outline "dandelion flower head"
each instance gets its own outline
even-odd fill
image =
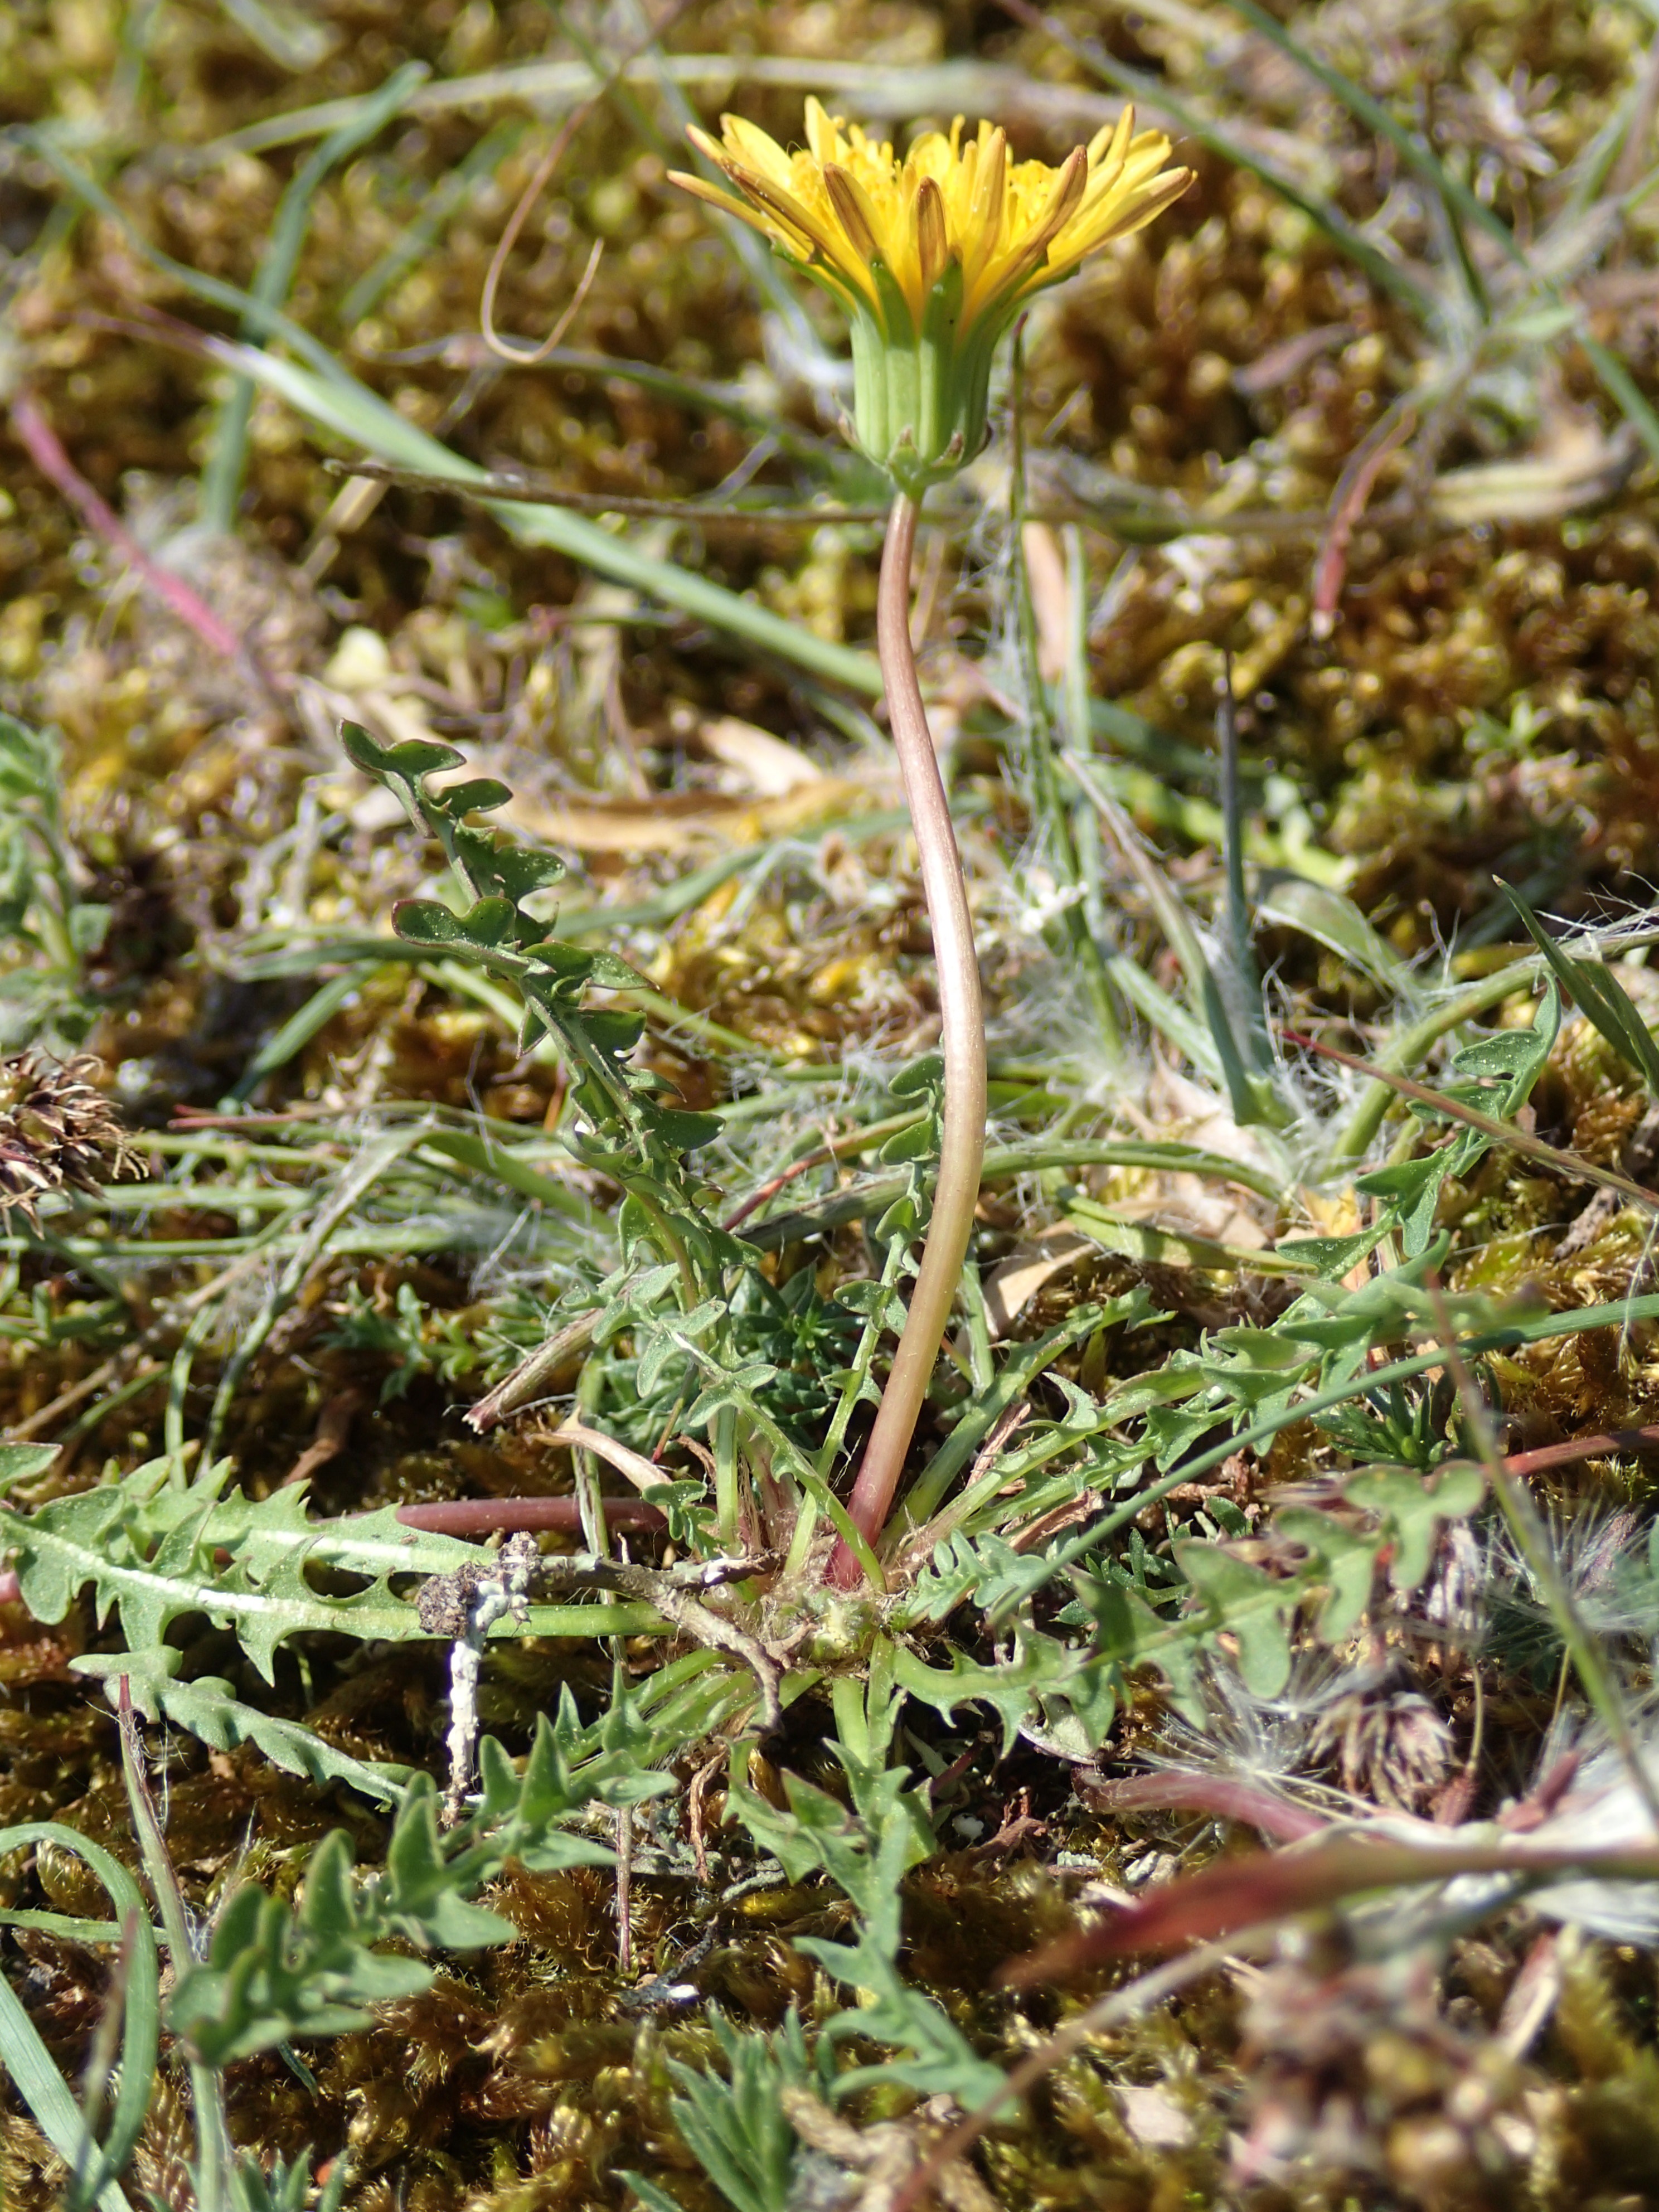
[[[689,135],[736,190],[735,193],[681,173],[673,181],[759,230],[781,253],[838,299],[852,319],[860,443],[902,481],[947,474],[983,443],[990,357],[1001,334],[1032,295],[1063,279],[1107,242],[1139,229],[1187,189],[1191,173],[1167,167],[1170,143],[1161,131],[1135,131],[1132,108],[1055,168],[1038,161],[1011,161],[1004,131],[984,122],[965,140],[963,123],[919,136],[904,155],[807,100],[805,148],[787,151],[755,125],[726,114],[720,142],[694,128]]]

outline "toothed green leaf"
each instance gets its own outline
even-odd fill
[[[464,756],[454,748],[438,741],[410,740],[384,748],[361,726],[348,720],[341,725],[341,742],[349,757],[362,772],[382,780],[395,780],[412,787],[427,775],[464,765]]]
[[[514,913],[510,902],[501,897],[481,899],[459,915],[435,901],[405,899],[393,907],[393,923],[398,935],[407,941],[444,947],[468,947],[491,951],[510,940]]]
[[[129,1650],[147,1653],[161,1644],[173,1620],[197,1613],[233,1631],[265,1680],[273,1680],[275,1654],[289,1637],[307,1632],[383,1642],[427,1638],[412,1600],[392,1590],[392,1578],[447,1572],[479,1558],[475,1545],[402,1527],[392,1509],[332,1522],[310,1520],[305,1485],[283,1486],[262,1501],[223,1490],[230,1462],[220,1462],[184,1489],[168,1484],[168,1462],[159,1460],[84,1492],[50,1501],[26,1516],[0,1503],[0,1553],[9,1553],[27,1607],[44,1623],[62,1620],[81,1590],[90,1590],[100,1621],[118,1613]],[[577,1634],[635,1632],[654,1621],[647,1607],[568,1605],[531,1607],[532,1632]],[[325,1594],[310,1578],[321,1567],[364,1577],[367,1587],[349,1595]]]

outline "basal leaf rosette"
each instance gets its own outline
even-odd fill
[[[856,434],[861,448],[911,495],[949,476],[981,449],[988,434],[988,392],[994,347],[1024,303],[1109,241],[1139,229],[1187,189],[1191,172],[1167,167],[1170,142],[1158,131],[1135,131],[1133,108],[1059,166],[1010,160],[1004,131],[982,122],[966,143],[960,117],[948,133],[924,132],[903,156],[807,100],[805,149],[787,151],[755,125],[726,114],[720,142],[694,128],[689,136],[736,189],[737,197],[690,174],[675,173],[675,183],[748,223],[847,310],[853,336]]]

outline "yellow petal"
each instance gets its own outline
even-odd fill
[[[872,224],[859,185],[845,168],[830,162],[823,167],[823,181],[837,218],[851,247],[866,263],[877,257],[878,248]]]
[[[970,291],[999,251],[1003,237],[1008,192],[1008,173],[1006,137],[1000,129],[987,133],[982,125],[980,138],[964,155],[963,181],[967,188],[966,204],[960,210],[964,271]]]
[[[767,179],[747,171],[728,157],[722,164],[726,177],[757,207],[772,228],[786,236],[787,243],[797,246],[804,258],[810,258],[814,250],[832,251],[832,243],[823,226],[813,222],[808,210],[789,192],[775,189]]]
[[[1079,263],[1111,240],[1127,236],[1146,227],[1186,191],[1193,180],[1193,173],[1186,169],[1163,172],[1091,222],[1079,218],[1051,245],[1042,284],[1068,274]]]
[[[890,144],[829,113],[817,99],[805,101],[805,147],[788,152],[757,125],[726,114],[720,146],[695,129],[692,140],[717,161],[747,205],[692,183],[699,196],[750,222],[852,303],[881,301],[871,270],[879,260],[919,319],[931,289],[955,258],[963,265],[963,331],[981,316],[1002,317],[1018,299],[1054,282],[1112,239],[1140,228],[1187,188],[1188,173],[1167,168],[1170,142],[1158,130],[1137,131],[1132,106],[1056,168],[1037,161],[1012,162],[1002,130],[984,120],[965,142],[963,119],[919,136],[901,161]]]
[[[1129,104],[1121,112],[1115,125],[1105,126],[1089,144],[1088,154],[1091,168],[1109,168],[1121,162],[1133,135],[1134,108]]]
[[[721,118],[725,155],[739,161],[744,167],[764,178],[776,188],[789,190],[792,180],[792,167],[788,155],[764,131],[738,117],[726,113]]]
[[[1050,242],[1059,234],[1076,211],[1086,186],[1087,157],[1085,149],[1077,149],[1057,173],[1041,211],[1023,210],[1027,219],[1008,241],[1008,250],[988,264],[981,283],[964,304],[964,316],[982,312],[994,299],[1000,299],[1024,285],[1027,279],[1043,266]],[[1036,180],[1027,177],[1020,180],[1027,191]]]
[[[830,117],[816,96],[808,96],[805,104],[805,122],[808,144],[812,158],[821,165],[841,160],[842,154],[841,141],[842,125],[839,119]]]
[[[670,172],[668,180],[724,213],[735,216],[764,235],[772,236],[775,227],[742,201],[695,175],[684,173]]]
[[[944,274],[948,264],[948,246],[943,198],[933,177],[923,177],[919,186],[916,202],[916,226],[917,252],[921,287],[924,297]]]

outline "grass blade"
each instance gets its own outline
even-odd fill
[[[302,162],[281,197],[251,296],[262,307],[276,307],[287,296],[307,233],[313,198],[331,170],[364,144],[396,115],[429,73],[424,63],[410,63],[398,70],[366,101],[352,119],[329,135]],[[246,471],[247,441],[256,392],[252,380],[237,378],[222,404],[213,435],[210,459],[202,476],[198,514],[200,524],[217,536],[234,531]]]
[[[100,2157],[76,2102],[25,2010],[5,1980],[0,1977],[0,2045],[4,2050],[4,2069],[36,2123],[72,2172],[89,2168]],[[100,2186],[96,2200],[102,2212],[133,2212],[125,2192],[112,2180]]]
[[[1101,1546],[1175,1489],[1223,1465],[1234,1453],[1269,1444],[1280,1432],[1361,1396],[1386,1391],[1444,1364],[1447,1346],[1437,1340],[1413,1353],[1292,1401],[1285,1408],[1235,1430],[1220,1442],[1182,1461],[1152,1483],[1138,1488],[1105,1516],[1046,1556],[1049,1579]],[[1659,1321],[1659,1296],[1647,1294],[1606,1305],[1521,1319],[1462,1340],[1459,1347],[1466,1359],[1607,1328],[1624,1328],[1638,1322]],[[1021,1601],[1033,1595],[1035,1586],[1026,1585]],[[994,1628],[999,1617],[987,1616]]]
[[[681,566],[645,553],[570,509],[488,500],[483,503],[507,532],[520,543],[559,550],[581,564],[821,677],[872,699],[882,695],[882,679],[873,655],[827,641]],[[219,357],[270,390],[313,422],[386,461],[469,481],[488,473],[416,427],[343,371],[328,380],[301,363],[279,359],[235,343],[214,341],[211,348]]]
[[[1413,971],[1373,928],[1355,902],[1342,893],[1295,877],[1285,877],[1259,890],[1255,911],[1259,922],[1292,930],[1308,937],[1412,1008],[1420,1002],[1420,984]]]
[[[280,338],[298,358],[282,361],[249,344],[210,338],[204,349],[227,366],[270,389],[308,418],[385,460],[471,482],[487,473],[411,424],[351,375],[327,349],[280,311],[226,281],[204,275],[160,252],[139,234],[120,208],[45,131],[27,131],[20,136],[46,161],[79,199],[115,226],[136,252],[197,298],[230,311],[268,338]],[[803,628],[672,562],[648,555],[577,514],[550,507],[491,505],[490,511],[518,542],[555,549],[599,573],[867,698],[882,696],[882,681],[874,655],[817,638]]]
[[[1485,289],[1468,257],[1461,226],[1466,224],[1491,238],[1510,261],[1523,261],[1522,252],[1509,227],[1436,156],[1431,149],[1353,80],[1306,47],[1255,0],[1226,0],[1226,4],[1261,36],[1335,97],[1364,127],[1394,147],[1403,162],[1433,191],[1445,210],[1474,297],[1485,309]]]
[[[0,1830],[0,1853],[46,1842],[82,1858],[108,1892],[117,1913],[117,1927],[132,1931],[125,1977],[120,2079],[104,2145],[94,2143],[80,2109],[21,2003],[0,1977],[0,2049],[6,2070],[43,2131],[80,2181],[65,2202],[95,2203],[102,2212],[131,2212],[130,2202],[114,2178],[129,2161],[148,2113],[155,2076],[160,2032],[159,1965],[155,1936],[137,1883],[129,1871],[103,1848],[58,1822],[24,1823]]]
[[[1581,1614],[1559,1559],[1551,1535],[1526,1487],[1504,1463],[1485,1401],[1455,1342],[1443,1294],[1432,1275],[1425,1283],[1447,1349],[1447,1366],[1457,1389],[1468,1433],[1515,1543],[1539,1589],[1589,1702],[1617,1750],[1659,1837],[1659,1791],[1640,1749],[1618,1686]]]
[[[1239,1126],[1282,1127],[1290,1115],[1277,1094],[1272,1074],[1261,1073],[1250,1042],[1249,1024],[1241,1020],[1246,1040],[1241,1044],[1234,1017],[1180,894],[1148,853],[1127,814],[1101,787],[1091,765],[1068,750],[1061,757],[1068,771],[1095,806],[1146,896],[1186,976],[1188,992],[1208,1030],[1213,1060],[1225,1085],[1231,1111]]]
[[[1285,1030],[1285,1040],[1367,1075],[1399,1095],[1486,1136],[1492,1143],[1504,1146],[1569,1177],[1610,1190],[1650,1212],[1659,1212],[1659,1194],[1646,1189],[1630,1178],[1543,1139],[1409,1078],[1378,1068],[1375,1064],[1300,1033]]]
[[[528,127],[526,118],[512,117],[495,125],[427,195],[413,217],[392,242],[338,301],[338,326],[350,331],[370,316],[386,296],[438,244],[450,220],[511,155]]]
[[[1659,459],[1659,414],[1642,392],[1623,362],[1585,328],[1580,327],[1576,333],[1577,340],[1605,389],[1638,432],[1653,459]]]
[[[118,1683],[118,1712],[124,1774],[131,1813],[143,1861],[169,1947],[175,1983],[199,1960],[192,1942],[186,1906],[144,1772],[144,1753],[126,1679]],[[192,2057],[187,2060],[195,2123],[196,2157],[191,2172],[198,2203],[204,2208],[217,2208],[223,2192],[222,2177],[233,2161],[225,2116],[222,2075]]]
[[[1651,1095],[1659,1098],[1659,1046],[1615,975],[1603,965],[1574,957],[1548,935],[1534,910],[1521,894],[1507,884],[1499,884],[1566,994],[1618,1054],[1641,1074]]]
[[[1435,299],[1344,217],[1332,203],[1304,189],[1283,172],[1255,154],[1243,140],[1174,94],[1166,82],[1118,61],[1097,44],[1079,39],[1055,17],[1046,15],[1027,0],[998,0],[1005,11],[1029,27],[1042,30],[1091,72],[1148,109],[1164,113],[1206,147],[1255,177],[1320,229],[1383,291],[1396,298],[1420,323],[1431,324],[1439,319],[1440,308]]]
[[[1371,1079],[1324,1153],[1323,1171],[1328,1172],[1364,1158],[1381,1126],[1392,1094],[1386,1073],[1402,1071],[1421,1060],[1440,1038],[1523,989],[1530,989],[1548,970],[1540,954],[1520,958],[1432,1008],[1382,1047],[1364,1069]],[[1598,951],[1628,950],[1659,939],[1659,930],[1644,924],[1633,928],[1621,925],[1603,932],[1588,933],[1578,941]]]

